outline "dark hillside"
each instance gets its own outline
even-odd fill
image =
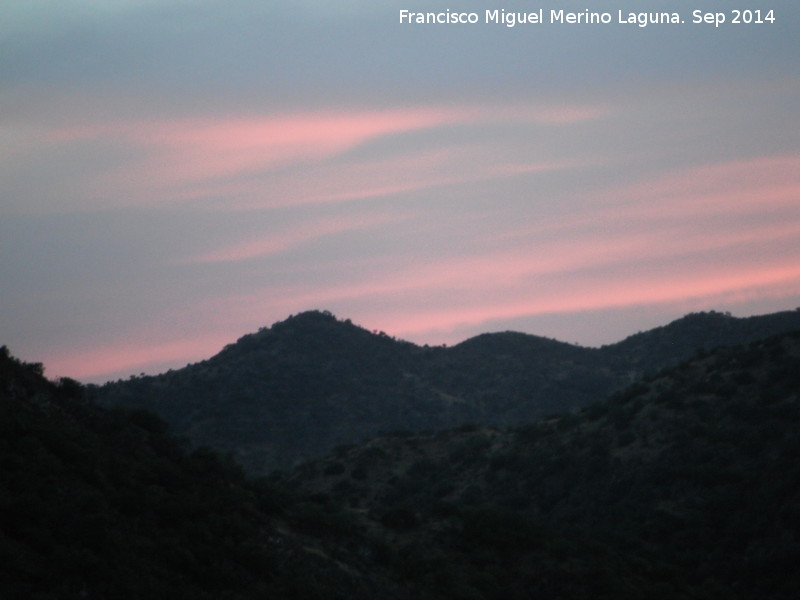
[[[308,492],[326,494],[365,513],[375,524],[399,535],[397,543],[411,545],[425,556],[450,555],[453,578],[477,590],[477,597],[499,597],[510,573],[529,580],[533,590],[542,572],[534,575],[525,560],[549,560],[540,554],[542,543],[561,554],[578,586],[582,580],[601,581],[613,591],[608,597],[639,597],[645,581],[654,597],[786,599],[799,597],[800,582],[800,437],[800,333],[791,333],[734,348],[721,349],[660,373],[584,411],[506,431],[475,427],[428,435],[380,438],[297,470],[283,477]],[[480,547],[465,548],[464,540],[480,541]],[[595,562],[582,563],[591,547]]]
[[[332,510],[322,511],[315,502],[292,497],[261,482],[246,481],[238,467],[204,449],[187,454],[154,414],[100,410],[84,401],[82,387],[71,379],[53,383],[43,379],[41,365],[22,364],[0,348],[0,597],[6,600],[121,599],[204,599],[309,598],[372,599],[379,593],[390,598],[407,598],[371,564],[367,565],[346,547],[361,544],[356,529],[345,527],[343,518]]]
[[[474,425],[423,434],[397,432],[358,446],[339,447],[333,455],[272,476],[271,480],[248,480],[235,464],[206,450],[188,451],[166,432],[165,424],[149,412],[99,409],[85,400],[83,388],[75,381],[47,382],[39,365],[25,365],[0,351],[0,597],[6,599],[131,598],[330,599],[498,600],[540,598],[630,600],[789,600],[800,595],[800,441],[800,333],[789,333],[733,348],[717,349],[660,372],[584,410],[506,430]],[[488,341],[504,346],[515,336],[502,334]],[[533,342],[532,353],[549,342]],[[387,352],[398,347],[386,337]],[[444,349],[414,349],[422,354]]]
[[[689,314],[667,325],[633,335],[620,342],[602,348],[603,352],[628,363],[640,373],[652,373],[666,366],[673,365],[692,356],[697,350],[711,350],[718,347],[733,346],[744,344],[792,330],[800,330],[800,309],[764,315],[742,318],[733,317],[729,314],[715,311]]]
[[[503,332],[477,336],[430,357],[423,368],[428,380],[455,395],[476,401],[484,410],[480,423],[495,425],[520,424],[585,405],[621,386],[623,363],[613,358],[608,359],[596,349],[581,347],[554,340],[516,332]]]

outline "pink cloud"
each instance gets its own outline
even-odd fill
[[[408,219],[411,215],[363,215],[355,214],[328,220],[301,224],[293,228],[276,233],[269,231],[259,238],[247,240],[177,262],[183,263],[206,263],[233,262],[281,253],[297,246],[318,238],[371,228]]]
[[[471,164],[462,163],[460,172],[451,170],[449,176],[433,172],[436,151],[423,151],[415,165],[404,165],[408,157],[394,158],[395,164],[384,161],[382,165],[365,158],[360,164],[346,166],[352,170],[342,175],[325,168],[323,161],[375,138],[446,125],[509,122],[534,122],[563,125],[596,118],[605,111],[594,107],[533,106],[485,107],[477,106],[400,108],[354,112],[315,112],[244,118],[209,118],[93,124],[59,129],[52,132],[51,139],[58,142],[101,140],[130,145],[140,153],[140,158],[98,173],[93,184],[98,195],[117,196],[120,189],[143,192],[161,199],[188,199],[211,196],[248,198],[250,202],[267,194],[280,204],[281,193],[265,183],[264,177],[277,177],[277,186],[316,187],[303,195],[305,202],[311,194],[318,201],[363,197],[372,193],[383,194],[451,183],[468,172],[475,176],[474,166],[481,165],[485,178],[492,163],[490,149],[451,148],[442,152],[467,154],[472,151]],[[493,177],[562,167],[547,163],[496,166]],[[313,166],[309,180],[288,175],[285,170],[301,164],[306,172]],[[419,166],[423,159],[434,160],[426,169]],[[301,192],[294,190],[290,195],[297,198]],[[388,179],[378,180],[381,175],[388,175]]]
[[[800,237],[800,221],[783,221],[729,228],[709,228],[692,222],[646,230],[604,229],[601,224],[596,232],[562,230],[552,239],[524,238],[513,248],[482,249],[474,255],[459,255],[420,263],[397,257],[386,261],[383,269],[375,270],[385,274],[334,285],[295,288],[288,293],[289,306],[380,307],[379,313],[366,309],[367,318],[389,332],[423,341],[425,332],[513,317],[617,308],[628,306],[705,301],[708,306],[725,299],[795,293],[800,287],[800,247],[794,252],[785,253],[787,244]]]
[[[700,214],[712,212],[762,212],[766,209],[785,207],[797,208],[800,197],[800,155],[791,154],[728,162],[677,171],[643,182],[604,192],[603,196],[608,198],[618,205],[640,204],[640,213],[646,214],[675,215]]]
[[[346,306],[374,300],[383,307],[402,297],[413,307],[425,306],[437,298],[485,298],[489,289],[493,298],[505,297],[530,299],[541,298],[549,288],[558,297],[545,306],[546,311],[588,309],[589,305],[572,306],[573,297],[599,299],[601,290],[614,289],[630,279],[630,286],[624,288],[634,303],[662,302],[711,293],[702,289],[690,289],[685,285],[687,264],[694,265],[688,270],[700,277],[697,285],[720,280],[720,272],[728,273],[725,281],[734,281],[741,277],[743,287],[753,287],[765,273],[789,268],[794,257],[775,254],[800,236],[800,221],[783,221],[752,224],[745,222],[738,227],[709,227],[703,222],[673,222],[667,226],[657,221],[645,227],[604,222],[602,218],[613,221],[618,217],[602,215],[599,222],[562,223],[557,220],[512,235],[483,238],[472,250],[463,249],[448,256],[414,257],[415,253],[386,256],[376,253],[368,265],[358,266],[353,258],[347,265],[347,273],[362,273],[336,285],[314,283],[278,292],[290,312],[299,306],[314,307],[332,304]],[[670,295],[651,298],[636,289],[637,280],[645,290],[673,290]],[[261,248],[257,244],[252,248],[245,245],[226,257],[247,256]],[[263,306],[261,299],[250,302],[231,299],[230,305]],[[644,272],[636,265],[658,265],[658,271]],[[315,234],[312,228],[298,232],[298,239]],[[618,300],[607,304],[599,303],[595,308],[618,306]],[[343,264],[329,266],[334,272],[346,269]],[[734,291],[737,287],[724,284],[719,290]],[[270,287],[263,292],[264,296],[277,293]],[[437,226],[431,224],[430,235],[436,235]],[[427,232],[417,229],[416,234],[424,238]],[[763,265],[757,260],[760,255],[767,256]],[[331,225],[323,231],[335,231],[337,226]]]
[[[459,179],[459,173],[453,173],[453,167],[464,159],[463,152],[456,149],[435,149],[397,157],[363,160],[355,163],[318,166],[299,179],[294,172],[281,179],[280,184],[275,190],[275,197],[270,200],[274,203],[291,205],[336,202],[408,192],[448,184]]]
[[[800,235],[800,219],[754,221],[748,218],[718,222],[738,212],[745,216],[764,212],[764,206],[786,210],[797,207],[793,156],[731,163],[673,173],[654,182],[603,193],[604,209],[588,215],[556,216],[527,230],[480,238],[473,252],[463,251],[440,257],[373,256],[330,267],[347,275],[337,284],[310,281],[292,286],[267,287],[251,294],[219,298],[195,309],[204,314],[220,314],[227,324],[243,331],[264,323],[265,313],[280,318],[303,309],[329,308],[354,320],[423,343],[461,327],[509,318],[646,305],[712,306],[718,301],[794,293],[800,288],[800,270],[797,253],[780,253]],[[268,241],[250,240],[211,252],[198,258],[208,261],[236,260],[280,250],[316,237],[384,223],[383,217],[361,221],[355,217],[340,222],[311,224]],[[398,164],[417,166],[412,156],[402,163],[376,161],[374,174],[366,165],[357,180],[368,185],[372,173],[379,183]],[[424,163],[435,164],[431,176],[454,156],[444,153],[418,164],[425,177]],[[341,193],[347,189],[347,177],[343,175]],[[340,193],[334,183],[330,194]]]
[[[223,119],[190,119],[156,122],[101,124],[57,130],[52,136],[58,141],[104,138],[122,139],[148,150],[149,157],[135,169],[150,176],[162,185],[190,183],[224,177],[254,170],[274,169],[298,161],[313,161],[343,152],[372,138],[463,121],[474,115],[474,110],[462,109],[420,108],[376,111],[332,113],[325,112],[263,117]]]
[[[522,251],[497,253],[492,256],[458,257],[413,267],[406,263],[392,263],[374,259],[362,266],[351,265],[352,271],[370,273],[383,272],[386,276],[358,278],[337,285],[325,284],[266,289],[249,295],[219,299],[220,304],[231,307],[236,314],[227,317],[244,322],[268,309],[279,315],[307,308],[332,308],[347,316],[402,337],[412,336],[417,341],[426,342],[426,332],[451,330],[466,324],[474,325],[503,318],[604,309],[648,304],[683,303],[700,298],[710,301],[755,293],[766,294],[800,285],[800,268],[792,262],[795,257],[765,267],[756,260],[743,265],[702,266],[687,270],[684,263],[673,269],[668,261],[659,263],[659,268],[642,272],[625,259],[630,248],[647,248],[644,240],[620,240],[616,246],[595,249],[587,242],[571,255],[552,252],[542,259]]]
[[[223,197],[228,200],[226,209],[256,209],[342,202],[410,193],[449,186],[492,181],[514,176],[535,174],[580,167],[585,163],[571,162],[535,162],[506,165],[491,163],[491,149],[449,147],[387,158],[369,159],[343,164],[316,163],[312,165],[303,165],[301,174],[294,168],[260,177],[241,180],[226,180],[218,182],[204,182],[197,186],[186,187],[182,193],[186,198],[209,197]]]
[[[234,332],[200,340],[155,342],[155,349],[140,352],[132,342],[52,362],[62,372],[88,377],[125,368],[135,371],[157,363],[202,358],[242,333],[307,308],[330,308],[342,316],[416,341],[500,319],[646,305],[710,305],[723,300],[797,294],[800,286],[800,169],[800,155],[786,154],[679,169],[638,182],[546,199],[565,203],[559,210],[531,212],[510,205],[505,216],[483,223],[489,212],[474,214],[454,210],[449,223],[426,222],[424,210],[313,221],[213,248],[181,262],[211,263],[232,262],[279,253],[321,238],[408,221],[409,251],[375,245],[373,255],[346,258],[320,257],[331,269],[309,264],[295,266],[304,276],[286,278],[303,284],[272,283],[252,293],[197,299],[179,319],[203,320],[212,330]],[[237,208],[269,207],[344,201],[524,176],[601,164],[530,158],[494,152],[491,140],[450,146],[396,148],[389,156],[360,152],[335,161],[326,160],[376,138],[440,125],[529,121],[559,126],[601,117],[600,109],[543,110],[512,107],[493,112],[467,108],[370,111],[363,113],[314,113],[267,118],[181,121],[62,130],[63,139],[119,137],[143,150],[144,160],[108,175],[109,189],[120,190],[120,180],[168,191],[167,197],[221,196]],[[425,249],[425,236],[442,234],[455,241]]]
[[[421,343],[466,326],[477,326],[488,322],[514,318],[590,311],[646,305],[660,305],[674,303],[707,307],[725,301],[740,301],[754,297],[796,294],[800,284],[800,267],[785,266],[771,269],[715,275],[709,273],[687,278],[650,279],[602,284],[598,282],[578,284],[572,290],[529,290],[529,294],[517,294],[513,297],[479,301],[471,300],[460,306],[454,303],[436,306],[426,305],[424,309],[413,311],[400,310],[375,313],[367,311],[365,320],[382,324],[381,328],[394,335]]]

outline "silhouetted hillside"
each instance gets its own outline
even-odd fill
[[[690,357],[698,350],[709,350],[719,347],[739,345],[785,332],[800,329],[800,309],[765,315],[741,318],[714,311],[689,314],[667,325],[633,335],[620,342],[602,348],[603,351],[630,364],[640,373],[651,373]]]
[[[619,600],[789,600],[800,594],[800,439],[800,332],[697,355],[688,362],[659,372],[584,410],[506,430],[476,425],[422,434],[396,432],[357,446],[339,447],[333,455],[272,476],[271,481],[247,479],[236,465],[206,450],[186,451],[151,413],[102,410],[86,402],[83,388],[73,380],[45,381],[40,365],[24,365],[0,351],[0,596],[5,599],[206,598],[485,600],[543,598]],[[491,336],[501,349],[514,335]],[[548,342],[532,342],[531,353],[548,346]],[[386,338],[387,353],[399,347]],[[236,345],[224,351],[249,354]]]
[[[70,379],[54,383],[43,379],[41,365],[28,365],[11,358],[5,346],[0,351],[0,595],[4,600],[125,599],[178,599],[335,598],[408,598],[372,564],[363,565],[364,560],[346,548],[358,545],[360,537],[340,513],[303,498],[293,498],[262,482],[246,481],[239,467],[203,449],[187,454],[176,440],[166,435],[166,424],[151,413],[106,411],[86,403],[81,386]]]
[[[152,409],[168,421],[176,433],[187,437],[196,445],[207,445],[230,453],[251,472],[264,473],[324,454],[340,444],[358,443],[383,431],[401,430],[416,431],[440,429],[471,423],[494,425],[520,424],[582,407],[626,386],[642,374],[685,359],[702,347],[748,341],[782,329],[800,328],[800,311],[740,320],[716,313],[688,316],[669,325],[600,349],[584,348],[531,335],[510,332],[481,335],[452,347],[421,347],[366,330],[323,311],[303,313],[243,337],[208,360],[157,376],[135,377],[93,389],[93,395],[102,405]]]
[[[507,598],[544,597],[787,599],[800,595],[800,440],[800,333],[792,333],[704,355],[656,375],[580,412],[506,431],[478,426],[424,435],[382,437],[281,475],[283,481],[349,506],[390,537],[400,566],[411,562],[423,571],[408,570],[411,579],[437,589],[443,597]],[[422,565],[445,564],[433,574]]]

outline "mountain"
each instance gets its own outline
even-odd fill
[[[306,312],[244,337],[207,360],[170,373],[108,384],[92,391],[100,404],[153,410],[167,420],[178,434],[187,436],[192,442],[229,452],[252,472],[266,473],[277,467],[286,467],[300,460],[325,454],[338,445],[359,442],[382,431],[439,429],[469,422],[513,422],[531,419],[592,400],[597,389],[610,390],[617,381],[595,356],[597,352],[531,336],[509,333],[481,336],[452,348],[421,347],[361,328],[323,312]]]
[[[75,380],[46,381],[41,366],[20,363],[2,347],[0,359],[0,597],[9,600],[146,599],[161,600],[203,599],[350,600],[431,600],[475,596],[468,587],[455,585],[444,594],[417,576],[424,572],[447,580],[461,565],[445,556],[423,565],[428,556],[405,553],[413,548],[397,547],[394,533],[375,527],[357,511],[349,510],[321,494],[294,493],[266,481],[246,479],[235,465],[206,450],[188,452],[166,432],[166,424],[148,412],[105,411],[86,401],[84,390]],[[572,582],[559,576],[548,585],[564,599],[575,598]],[[584,564],[606,553],[577,544],[578,556],[572,561]],[[477,550],[484,543],[474,535],[470,542]],[[549,549],[544,552],[551,563],[556,558]]]
[[[40,365],[18,362],[4,346],[0,351],[0,597],[6,600],[139,599],[169,600],[226,598],[232,600],[323,598],[370,600],[378,596],[401,600],[413,597],[384,575],[381,566],[364,560],[355,550],[363,542],[345,515],[302,496],[293,496],[262,481],[247,480],[238,466],[206,450],[187,452],[176,439],[166,434],[167,425],[152,413],[101,410],[87,401],[82,386],[73,380],[46,381]]]
[[[397,568],[406,569],[409,579],[441,598],[523,598],[534,597],[790,599],[800,592],[800,437],[800,331],[736,347],[716,350],[647,378],[604,401],[588,406],[582,411],[507,430],[475,426],[428,434],[384,436],[274,477],[281,482],[349,507],[374,529],[385,532]]]
[[[88,400],[86,390],[74,380],[46,381],[40,365],[25,365],[0,348],[0,595],[9,599],[185,598],[287,599],[487,600],[541,598],[620,600],[789,600],[800,592],[800,439],[800,331],[694,355],[692,359],[662,370],[582,410],[507,429],[473,425],[427,433],[396,432],[271,475],[270,480],[248,478],[236,464],[206,449],[188,450],[152,412],[101,409]]]
[[[720,313],[698,313],[603,348],[585,348],[527,334],[508,332],[481,335],[451,347],[422,347],[366,330],[323,311],[304,312],[241,338],[210,359],[162,375],[137,377],[92,388],[92,397],[102,405],[153,410],[169,422],[175,432],[198,446],[206,445],[230,454],[250,472],[264,474],[331,451],[335,446],[360,442],[381,432],[434,430],[472,423],[502,426],[520,424],[582,407],[620,389],[641,375],[684,360],[703,347],[745,342],[800,326],[800,310],[740,320]]]

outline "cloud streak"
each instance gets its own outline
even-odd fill
[[[341,235],[360,230],[370,229],[378,225],[396,224],[409,217],[389,215],[352,215],[342,219],[321,221],[313,223],[304,223],[287,231],[263,234],[256,239],[248,240],[180,261],[178,263],[224,263],[251,260],[257,258],[270,257],[287,251],[293,248],[325,237]]]
[[[158,122],[94,123],[51,130],[48,134],[53,143],[68,147],[72,144],[112,144],[129,148],[139,159],[94,175],[92,196],[107,196],[123,188],[148,198],[187,200],[209,197],[249,198],[246,204],[324,202],[395,193],[470,179],[539,171],[562,166],[542,161],[531,164],[494,166],[485,163],[486,151],[469,154],[462,148],[453,147],[430,151],[417,149],[410,155],[348,161],[343,154],[382,138],[402,138],[414,132],[459,127],[471,129],[502,124],[513,126],[539,125],[561,127],[601,118],[606,109],[583,106],[519,106],[489,107],[463,105],[451,107],[424,107],[335,112],[323,111],[266,116],[170,120]],[[304,177],[296,178],[297,168],[305,171]]]

